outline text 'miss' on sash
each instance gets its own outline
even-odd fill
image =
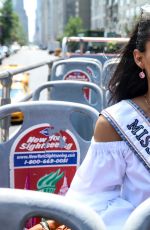
[[[138,157],[139,159],[149,171],[150,173],[150,122],[146,116],[141,110],[133,101],[129,100],[124,100],[112,106],[107,108],[101,112],[112,125],[121,137],[127,144],[130,148]]]

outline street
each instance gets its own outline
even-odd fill
[[[32,48],[25,47],[27,48],[22,48],[18,53],[14,54],[9,57],[4,59],[3,61],[3,65],[16,64],[18,64],[23,67],[28,66],[34,64],[38,64],[38,63],[46,61],[50,59],[53,59],[54,57],[49,55],[47,51],[33,48],[31,47]],[[48,66],[47,65],[28,71],[30,75],[29,80],[29,88],[31,92],[33,91],[39,86],[43,83],[47,81],[48,73]],[[20,125],[16,124],[16,125],[11,126],[10,131],[10,135],[20,128]],[[40,99],[43,100],[46,98],[46,91],[44,91],[41,95]]]
[[[49,60],[51,58],[47,51],[33,48],[32,47],[30,48],[27,47],[27,48],[22,49],[17,53],[3,60],[3,65],[12,64],[18,64],[22,66],[26,66],[38,63]],[[31,91],[35,90],[35,88],[39,86],[43,83],[47,81],[48,71],[48,66],[45,65],[45,66],[29,71],[30,75],[29,86]]]

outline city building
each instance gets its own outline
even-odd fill
[[[26,14],[26,12],[24,8],[24,5],[23,0],[14,0],[12,1],[14,9],[14,10],[18,15],[23,28],[24,32],[25,35],[27,40],[28,40],[28,18]]]
[[[45,49],[54,50],[58,45],[57,39],[60,34],[63,33],[64,25],[62,14],[63,8],[63,1],[59,2],[59,0],[54,0],[56,1],[50,0],[37,0],[36,19],[36,25],[35,38],[35,42],[43,49]]]
[[[136,22],[140,14],[140,7],[148,2],[146,1],[148,0],[91,0],[91,27],[92,29],[103,30],[104,28],[104,32],[105,36],[128,36],[133,26]]]
[[[105,10],[106,6],[105,1],[93,0],[91,0],[91,29],[94,30],[104,30],[105,26],[106,14],[106,8]]]
[[[140,9],[141,5],[146,4],[148,0],[60,0],[37,0],[36,22],[36,26],[35,41],[41,48],[50,50],[54,50],[59,47],[58,38],[62,37],[64,32],[65,27],[71,17],[80,17],[83,22],[83,26],[84,30],[93,30],[102,31],[105,36],[109,37],[120,36],[124,37],[129,35],[140,14]],[[21,9],[23,8],[22,4],[22,0],[19,0]]]
[[[140,10],[141,6],[147,3],[147,0],[120,0],[119,4],[118,17],[119,21],[118,22],[118,31],[124,36],[130,33],[133,27],[139,18],[140,16]]]
[[[81,18],[83,22],[83,27],[85,30],[89,30],[91,27],[91,0],[77,0],[76,3],[76,11],[77,9],[76,16],[77,16]]]
[[[41,46],[42,42],[42,24],[41,22],[42,18],[41,14],[42,16],[42,13],[40,9],[41,9],[42,2],[39,0],[37,0],[36,16],[35,25],[35,29],[34,42],[40,46]]]
[[[54,49],[59,47],[58,39],[63,36],[64,30],[66,25],[71,17],[80,17],[82,20],[84,29],[90,29],[91,13],[90,15],[91,9],[91,0],[41,0],[37,0],[36,21],[36,25],[35,40],[38,45],[42,48],[46,48],[49,50],[54,50]]]

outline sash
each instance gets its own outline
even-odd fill
[[[148,170],[150,173],[150,122],[144,113],[133,101],[129,100],[124,100],[114,105],[103,110],[101,113],[112,125],[121,137],[127,144],[130,148],[136,155],[143,164]]]

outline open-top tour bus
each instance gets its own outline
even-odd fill
[[[77,55],[91,56],[92,55],[104,55],[104,53],[108,55],[108,56],[118,52],[119,53],[120,48],[125,44],[128,42],[129,38],[117,37],[64,37],[62,43],[62,56],[65,57]]]

